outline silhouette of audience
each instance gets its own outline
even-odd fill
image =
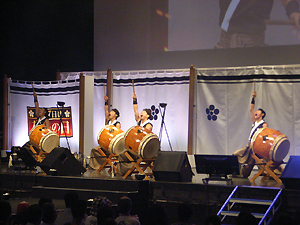
[[[9,223],[10,217],[11,219],[12,209],[10,203],[7,201],[1,200],[0,203],[0,225],[8,225]]]
[[[99,197],[95,197],[93,200],[92,206],[90,211],[90,215],[86,218],[85,223],[87,225],[97,225],[97,217],[98,209],[108,205],[111,206],[111,201],[104,197],[98,196]]]
[[[132,207],[132,201],[129,197],[125,196],[121,198],[120,199],[118,203],[118,209],[119,215],[116,219],[117,224],[120,225],[126,224],[127,225],[140,225],[140,223],[137,217],[133,216],[130,215],[130,214]]]
[[[41,207],[37,204],[32,204],[34,205],[30,205],[26,211],[26,219],[27,225],[40,225],[40,224],[42,220],[43,213]]]
[[[28,202],[24,201],[20,202],[17,206],[17,210],[16,214],[14,218],[11,222],[11,225],[25,225],[26,223],[26,212],[28,208],[31,205]]]
[[[112,204],[107,204],[103,206],[98,208],[97,213],[97,219],[98,225],[103,225],[112,223],[111,220],[112,220],[117,224],[115,221],[115,214],[114,210],[111,205]]]
[[[69,192],[64,195],[64,199],[66,208],[62,211],[58,212],[56,221],[55,222],[56,225],[63,225],[67,223],[71,223],[73,221],[73,217],[71,211],[71,207],[74,202],[79,199],[78,193],[76,192]]]
[[[73,218],[72,222],[70,223],[64,224],[67,225],[84,225],[85,220],[87,216],[86,214],[87,208],[87,202],[84,200],[78,199],[73,203],[71,207],[71,211]]]
[[[42,207],[43,213],[42,221],[41,225],[54,225],[57,217],[57,212],[55,207],[53,203],[49,202],[45,203],[44,203]]]

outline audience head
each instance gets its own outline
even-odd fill
[[[121,197],[118,203],[118,210],[120,214],[130,214],[131,208],[132,210],[132,201],[129,197],[125,196],[123,197]]]
[[[10,219],[12,213],[12,209],[10,203],[6,201],[2,200],[0,200],[0,223],[1,225],[5,225],[9,223],[9,219]]]
[[[20,202],[17,206],[17,215],[19,215],[24,214],[30,205],[28,202],[24,201]]]
[[[27,222],[37,225],[39,225],[40,224],[42,219],[42,215],[43,215],[41,207],[37,204],[32,204],[34,205],[30,205],[26,211],[26,216]]]
[[[53,224],[55,221],[57,217],[57,212],[53,203],[48,202],[44,204],[42,208],[43,212],[43,219],[42,217],[43,222],[49,224]]]
[[[77,199],[79,200],[74,201],[71,207],[71,211],[73,218],[74,219],[79,222],[80,221],[81,221],[85,218],[87,207],[87,202],[83,200]]]
[[[107,205],[111,205],[113,203],[110,200],[104,197],[98,196],[93,199],[93,201],[91,209],[90,214],[94,216],[97,216],[97,212],[99,208]]]
[[[52,203],[52,199],[50,198],[45,197],[41,197],[39,200],[38,205],[42,208],[45,203]]]
[[[69,192],[67,193],[66,193],[64,197],[66,208],[71,208],[72,205],[74,201],[75,201],[79,199],[78,193],[76,192]]]
[[[104,205],[98,208],[97,213],[97,217],[98,225],[102,225],[107,224],[104,222],[108,219],[113,219],[113,221],[115,217],[113,208],[112,207],[110,204],[105,204],[107,205]]]

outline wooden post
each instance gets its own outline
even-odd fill
[[[59,68],[56,73],[56,80],[59,81],[61,80],[61,74]]]
[[[194,116],[194,100],[195,78],[195,69],[193,65],[191,65],[190,70],[189,90],[189,104],[188,123],[188,146],[187,153],[188,155],[192,155],[193,154],[193,150],[194,132],[194,120],[193,122]]]
[[[3,150],[7,150],[8,148],[8,79],[7,75],[5,75],[3,81],[3,98],[4,96],[3,105]]]
[[[85,82],[84,78],[83,73],[80,73],[80,85],[79,108],[79,130],[80,128],[79,135],[79,154],[84,154],[84,90]]]
[[[112,72],[110,68],[108,68],[107,73],[107,93],[106,93],[108,97],[108,111],[110,111],[110,108],[112,104],[112,91],[113,79]]]

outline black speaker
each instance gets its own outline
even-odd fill
[[[30,143],[28,142],[21,147],[15,146],[12,147],[11,151],[13,155],[17,154],[17,155],[19,159],[16,159],[19,161],[20,158],[25,166],[26,166],[31,169],[32,169],[38,165],[38,163],[35,158],[35,154],[31,151],[30,147]],[[16,161],[15,157],[13,157],[13,164],[15,165]]]
[[[156,181],[165,181],[184,182],[188,182],[192,181],[192,176],[194,175],[191,169],[191,168],[186,152],[161,151],[158,154],[153,167],[153,174],[155,178]]]
[[[50,175],[68,176],[75,175],[80,175],[86,171],[86,170],[80,163],[67,148],[54,148],[46,157],[40,164],[41,169],[47,174]]]
[[[290,156],[289,160],[282,173],[280,178],[282,181],[286,189],[299,189],[300,185],[300,156]]]

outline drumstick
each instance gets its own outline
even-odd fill
[[[254,79],[254,91],[256,91],[256,81]]]
[[[134,80],[132,80],[133,93],[135,94],[135,91]]]
[[[105,85],[103,82],[104,95],[105,96],[106,96],[106,92]]]

